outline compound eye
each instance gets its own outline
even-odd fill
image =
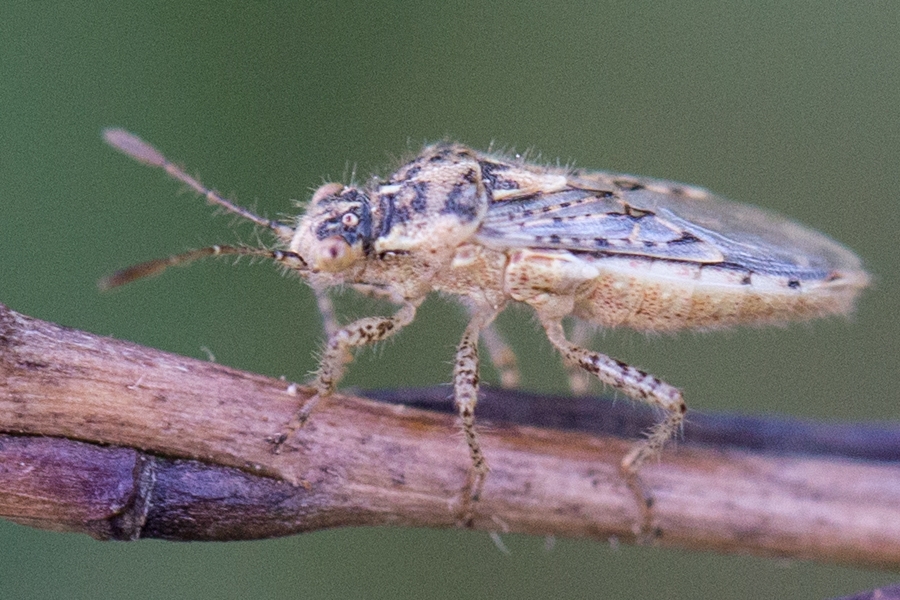
[[[358,225],[360,221],[359,216],[351,212],[349,212],[344,214],[341,218],[341,222],[344,227],[350,228],[354,228]]]

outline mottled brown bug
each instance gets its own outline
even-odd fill
[[[456,351],[453,380],[454,394],[473,465],[463,496],[477,499],[488,469],[476,434],[474,413],[478,386],[478,341],[483,335],[507,382],[516,380],[511,356],[490,326],[494,318],[513,300],[532,306],[552,345],[572,364],[629,396],[666,410],[666,418],[623,458],[620,469],[642,508],[642,526],[650,525],[649,496],[643,492],[636,473],[680,428],[687,410],[680,390],[640,370],[568,341],[561,321],[570,316],[595,325],[654,332],[779,323],[850,312],[868,277],[855,254],[826,236],[756,208],[727,202],[704,190],[677,183],[618,174],[539,166],[520,160],[480,153],[456,143],[431,145],[389,177],[357,188],[329,182],[314,193],[304,215],[289,224],[265,219],[231,203],[193,179],[149,145],[124,130],[106,130],[105,139],[117,149],[146,164],[160,168],[216,204],[275,233],[277,249],[220,245],[149,262],[119,272],[102,282],[108,288],[208,255],[237,254],[267,257],[301,274],[320,296],[329,336],[314,382],[317,395],[300,408],[296,418],[275,440],[276,448],[307,419],[318,401],[332,393],[350,359],[349,350],[385,339],[410,323],[423,299],[434,290],[454,295],[467,306],[471,317]],[[364,293],[383,296],[401,307],[393,316],[364,318],[339,328],[328,314],[323,290],[336,285],[348,285]]]

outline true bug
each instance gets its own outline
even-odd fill
[[[617,174],[540,166],[518,159],[480,153],[453,142],[431,145],[385,180],[373,179],[363,187],[326,183],[314,193],[304,214],[289,224],[266,219],[234,204],[199,183],[148,144],[123,129],[106,130],[105,141],[132,158],[165,171],[215,204],[274,233],[275,247],[214,246],[131,267],[106,278],[101,285],[113,287],[207,255],[238,254],[267,257],[299,273],[315,289],[328,316],[323,290],[339,284],[384,297],[401,306],[393,316],[363,318],[342,327],[325,318],[329,336],[313,384],[317,393],[275,440],[276,449],[307,420],[318,401],[332,393],[350,359],[349,350],[391,337],[414,319],[417,307],[433,290],[453,295],[467,305],[471,317],[456,351],[453,376],[454,396],[473,465],[463,495],[477,500],[488,469],[475,429],[480,335],[507,365],[507,381],[515,380],[506,348],[489,326],[511,301],[531,305],[548,338],[566,361],[627,395],[664,409],[667,417],[622,459],[621,472],[641,507],[644,527],[650,523],[650,501],[637,476],[639,468],[679,430],[687,410],[680,390],[640,370],[568,341],[561,321],[570,316],[595,325],[655,332],[788,322],[850,312],[869,279],[855,254],[828,237],[758,208],[727,202],[699,188],[668,181]]]

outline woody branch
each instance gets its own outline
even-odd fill
[[[70,329],[23,316],[0,305],[0,442],[0,517],[37,527],[87,533],[101,539],[162,538],[176,540],[257,539],[341,526],[378,525],[456,527],[454,508],[469,462],[453,415],[337,394],[275,455],[266,439],[279,431],[310,391],[301,387],[292,395],[285,382]],[[895,460],[851,459],[830,454],[797,455],[736,449],[724,443],[699,446],[686,441],[665,452],[661,462],[645,465],[640,474],[656,500],[654,511],[661,545],[895,568],[900,567],[900,467]],[[472,527],[484,531],[630,540],[638,512],[617,467],[633,441],[611,435],[535,427],[495,420],[480,429],[491,469]],[[513,392],[503,392],[478,407],[482,418],[493,410],[533,408],[548,417],[572,419],[583,403],[519,402]],[[775,423],[758,421],[738,427],[740,434],[766,440]],[[788,440],[820,444],[823,430],[794,428]],[[897,444],[897,431],[879,430],[878,445]],[[406,399],[427,403],[427,394],[406,391]],[[714,433],[712,421],[702,429]]]

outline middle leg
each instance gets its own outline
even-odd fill
[[[477,402],[479,379],[479,371],[478,344],[480,335],[492,322],[499,311],[490,307],[479,307],[471,310],[471,319],[457,348],[454,366],[454,397],[471,460],[471,465],[462,494],[461,522],[469,526],[474,516],[474,505],[480,497],[486,476],[489,470],[475,430],[475,417],[474,413]]]

